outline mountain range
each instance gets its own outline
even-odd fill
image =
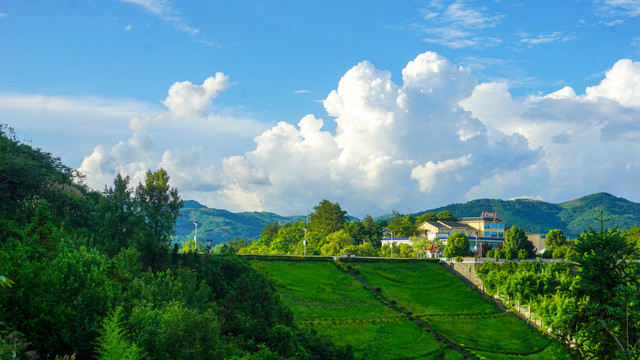
[[[456,218],[479,216],[484,212],[497,212],[499,218],[509,226],[518,226],[530,233],[545,233],[553,229],[561,229],[568,237],[573,238],[591,227],[597,230],[597,224],[594,218],[603,210],[606,218],[610,219],[605,225],[610,228],[616,226],[622,229],[628,229],[634,226],[640,226],[640,204],[606,193],[596,193],[573,200],[556,204],[530,199],[501,200],[497,199],[482,199],[425,210],[411,215],[416,216],[429,212],[450,211]],[[283,216],[268,212],[248,212],[234,213],[226,210],[209,208],[193,200],[186,200],[176,224],[176,243],[194,239],[195,232],[194,222],[198,221],[198,240],[214,245],[238,238],[252,239],[258,237],[265,226],[274,222],[285,223],[303,220],[306,216]],[[379,221],[388,219],[393,215],[384,215],[375,219]]]

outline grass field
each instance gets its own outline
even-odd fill
[[[454,350],[448,348],[431,334],[386,305],[352,277],[329,262],[252,261],[252,266],[273,279],[284,302],[292,308],[296,322],[301,326],[314,328],[320,335],[326,336],[339,345],[351,345],[357,357],[365,359],[459,359],[463,356]],[[406,263],[351,263],[352,268],[360,272],[359,277],[375,288],[380,288],[382,295],[427,325],[455,344],[460,345],[474,357],[490,359],[561,359],[568,358],[554,341],[542,335],[511,315],[503,312],[438,264],[422,262]]]

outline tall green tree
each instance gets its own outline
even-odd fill
[[[144,183],[140,183],[137,188],[135,193],[135,197],[140,213],[144,216],[148,231],[144,237],[140,245],[143,255],[151,265],[157,265],[158,258],[163,254],[168,252],[171,237],[175,234],[174,226],[179,215],[179,211],[182,207],[183,203],[176,188],[171,188],[169,182],[170,178],[168,174],[164,169],[161,168],[153,172],[148,169]]]
[[[505,232],[505,238],[502,250],[504,251],[507,258],[511,258],[518,257],[519,251],[521,250],[532,251],[532,246],[529,242],[525,232],[523,229],[516,226],[513,226]]]
[[[583,233],[573,245],[573,255],[570,259],[579,265],[579,278],[573,294],[579,301],[578,306],[569,324],[569,329],[573,338],[566,341],[567,349],[581,358],[608,359],[618,358],[623,359],[637,358],[640,338],[640,304],[638,304],[638,289],[640,289],[640,270],[637,262],[629,261],[637,256],[637,249],[628,245],[618,228],[605,229],[604,223],[608,220],[601,211],[600,218],[596,218],[600,223],[600,231],[590,230]]]
[[[567,243],[567,239],[564,235],[562,231],[563,230],[555,229],[549,231],[546,236],[544,241],[545,245],[545,257],[561,258],[565,257],[569,247]]]
[[[442,211],[437,214],[437,220],[442,221],[457,221],[457,219],[450,211],[446,210]]]
[[[409,237],[414,235],[416,228],[413,216],[409,215],[403,215],[398,212],[394,210],[393,213],[394,217],[389,221],[387,227],[389,231],[393,232],[394,237]]]
[[[363,225],[365,230],[366,241],[371,244],[374,248],[381,248],[381,242],[383,235],[383,228],[380,223],[374,221],[370,215],[366,215],[363,221]]]
[[[138,345],[127,339],[127,333],[122,322],[122,307],[116,307],[108,316],[104,318],[97,342],[98,342],[96,351],[98,354],[98,360],[139,360],[144,358],[144,354]]]
[[[325,199],[315,206],[314,207],[314,211],[309,216],[309,227],[312,231],[320,233],[325,233],[327,234],[338,231],[344,228],[344,226],[347,221],[347,212],[341,209],[339,203],[333,203]]]
[[[445,256],[449,258],[459,256],[471,256],[472,254],[470,247],[470,242],[467,236],[461,233],[456,233],[447,237],[447,244],[444,249]]]
[[[111,256],[115,255],[123,248],[133,245],[135,237],[139,236],[144,220],[140,215],[136,206],[133,195],[133,189],[129,188],[130,180],[129,176],[123,176],[119,174],[115,177],[113,187],[105,188],[97,210],[98,214],[98,218],[102,220],[96,244]]]

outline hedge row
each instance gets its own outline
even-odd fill
[[[439,263],[441,259],[430,259],[408,258],[400,258],[366,257],[354,257],[350,258],[346,257],[338,257],[336,261],[343,262],[348,262],[371,263],[397,263],[420,262],[424,262]]]
[[[365,257],[317,256],[287,255],[259,254],[236,254],[243,258],[249,260],[274,261],[310,262],[322,262],[333,261],[335,257],[337,262],[378,263],[397,263],[420,262],[440,263],[440,259],[429,259],[407,258],[391,258]]]
[[[247,260],[275,261],[280,261],[303,262],[324,262],[333,261],[333,256],[313,256],[291,255],[278,255],[246,254],[237,254]]]

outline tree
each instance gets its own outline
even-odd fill
[[[457,219],[450,211],[446,210],[444,211],[442,211],[437,214],[437,220],[442,221],[457,221]]]
[[[135,198],[141,214],[144,216],[148,231],[140,247],[144,256],[151,265],[156,265],[158,255],[168,251],[171,238],[175,233],[174,226],[183,204],[176,188],[171,188],[169,184],[170,177],[164,169],[161,168],[154,172],[148,170],[146,176],[144,184],[140,183],[137,188],[135,194]]]
[[[545,253],[553,254],[551,255],[555,258],[557,257],[553,253],[559,248],[567,244],[567,239],[564,235],[562,231],[563,230],[555,229],[549,231],[546,236],[544,241],[545,247]],[[557,251],[559,257],[562,253],[566,253],[566,250],[562,251]]]
[[[600,218],[596,218],[600,223],[600,232],[591,229],[583,233],[573,245],[571,260],[578,264],[579,274],[577,285],[572,296],[579,300],[577,308],[570,320],[568,327],[574,341],[573,347],[571,339],[566,339],[565,344],[569,350],[584,358],[598,358],[602,359],[621,358],[632,358],[633,354],[637,355],[640,332],[640,306],[637,300],[637,290],[640,285],[640,271],[637,263],[628,260],[635,258],[638,252],[636,248],[628,245],[622,234],[617,228],[605,229],[604,224],[607,220],[601,210]]]
[[[403,215],[394,210],[393,213],[394,217],[388,223],[387,227],[389,231],[393,232],[394,237],[409,237],[414,235],[416,229],[414,223],[414,218],[410,215]]]
[[[359,219],[355,219],[347,223],[345,227],[349,235],[353,240],[356,245],[363,243],[367,238],[366,230],[363,223]]]
[[[314,206],[314,212],[309,215],[309,227],[312,231],[322,233],[324,232],[331,233],[342,230],[347,220],[347,212],[342,210],[338,202],[332,203],[326,199],[321,201],[318,205]]]
[[[274,222],[264,227],[261,233],[259,239],[259,243],[262,245],[266,245],[268,246],[272,240],[277,234],[279,230],[281,227],[279,223],[278,222]]]
[[[447,244],[444,249],[445,256],[449,258],[459,256],[469,256],[472,254],[470,248],[470,244],[469,240],[467,236],[461,233],[456,233],[447,237]]]
[[[421,215],[416,218],[415,221],[416,225],[419,225],[427,221],[437,221],[438,219],[438,217],[432,212],[428,212],[426,213]]]
[[[378,256],[378,249],[373,246],[370,242],[365,242],[365,243],[358,245],[358,256],[367,256],[369,257]]]
[[[124,177],[120,174],[117,174],[114,180],[114,186],[104,190],[97,209],[98,218],[102,220],[102,224],[99,228],[98,238],[96,244],[111,256],[117,254],[121,249],[132,245],[135,236],[140,235],[139,233],[143,220],[137,210],[133,197],[133,191],[129,186],[130,179],[128,175]]]
[[[338,231],[331,234],[326,237],[327,242],[334,242],[336,243],[342,248],[352,245],[354,245],[354,241],[353,240],[350,236],[348,232],[343,229]]]
[[[638,253],[640,253],[640,227],[638,226],[634,226],[630,228],[632,229],[626,230],[622,230],[622,232],[628,244],[633,247],[637,247]]]
[[[340,250],[340,246],[338,243],[334,242],[330,242],[328,243],[327,243],[321,247],[320,251],[322,255],[330,256],[339,254]]]
[[[98,341],[97,350],[99,360],[136,360],[145,358],[142,350],[134,343],[127,339],[127,334],[122,323],[122,307],[117,307],[102,321],[102,327],[100,331],[100,335],[97,340]]]
[[[514,225],[505,232],[505,239],[503,243],[503,249],[502,249],[505,253],[506,258],[510,259],[518,256],[519,250],[523,249],[529,251],[529,243],[528,239],[524,230]]]
[[[381,248],[381,242],[383,235],[383,229],[380,223],[374,221],[370,215],[366,215],[364,219],[363,224],[365,232],[366,241],[376,248]]]

